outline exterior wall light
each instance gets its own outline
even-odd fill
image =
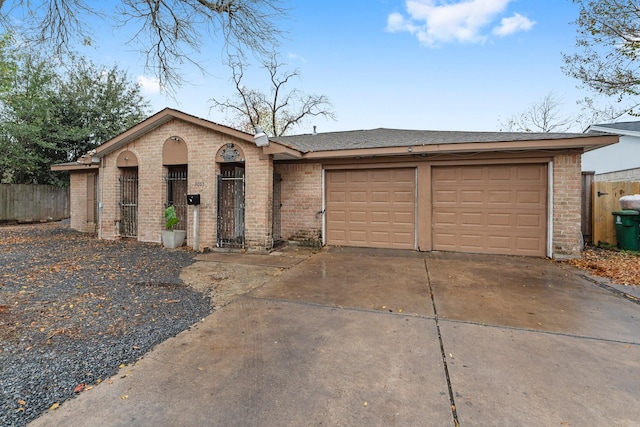
[[[255,131],[254,140],[255,142],[257,147],[265,147],[269,145],[269,138],[265,132],[259,127],[255,127]]]

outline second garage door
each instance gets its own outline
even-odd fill
[[[339,170],[330,170],[326,172],[326,220],[327,244],[333,245],[411,249],[415,249],[415,194],[416,190],[415,179],[415,169],[411,168],[401,169]]]
[[[433,225],[432,229],[433,249],[438,250],[481,253],[546,256],[547,214],[547,164],[525,164],[518,165],[452,166],[432,168]]]

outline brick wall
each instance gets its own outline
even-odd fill
[[[95,232],[95,223],[87,223],[87,179],[88,171],[73,171],[70,175],[70,228],[83,232]],[[95,169],[90,172],[95,174]]]
[[[306,163],[304,164],[275,164],[275,170],[282,176],[281,189],[281,213],[282,235],[283,240],[298,241],[314,244],[321,244],[322,216],[322,191],[322,165],[318,163]]]
[[[119,179],[121,171],[116,165],[117,155],[126,150],[131,151],[138,159],[139,194],[138,199],[138,240],[161,243],[161,232],[164,228],[164,213],[167,189],[166,175],[169,168],[163,166],[162,153],[164,142],[173,135],[185,141],[188,151],[188,194],[201,194],[201,204],[199,208],[199,250],[216,245],[216,176],[220,169],[215,157],[219,149],[228,143],[234,143],[244,151],[245,157],[246,191],[245,219],[246,241],[249,249],[264,249],[272,246],[271,225],[272,176],[273,170],[272,159],[259,157],[259,150],[254,144],[233,138],[227,135],[180,120],[174,119],[104,157],[101,171],[102,199],[103,200],[101,238],[114,239],[119,237],[118,223],[120,216],[120,188]],[[187,216],[187,245],[193,245],[193,206],[189,206]],[[81,186],[72,182],[72,189]]]
[[[553,195],[553,254],[554,258],[569,258],[578,257],[582,248],[581,241],[581,153],[562,153],[554,156],[553,167],[554,190]]]

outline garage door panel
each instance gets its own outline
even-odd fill
[[[517,196],[517,204],[528,204],[539,205],[546,198],[544,194],[540,191],[520,190],[516,192]]]
[[[378,203],[389,204],[391,196],[389,191],[371,191],[371,202],[374,203]]]
[[[403,168],[401,169],[383,169],[336,171],[327,171],[327,218],[330,218],[334,210],[342,210],[346,212],[341,221],[327,221],[327,243],[333,245],[400,248],[415,249],[415,195],[416,189],[414,168]],[[330,197],[335,192],[345,192],[345,197]],[[343,230],[341,234],[334,234],[335,230]],[[334,174],[342,175],[336,179],[332,178]],[[344,239],[339,241],[335,237]]]
[[[542,227],[544,219],[541,214],[516,214],[516,221],[517,227],[522,228],[534,228],[536,229]]]
[[[508,227],[512,226],[512,215],[505,213],[499,213],[491,212],[486,215],[487,221],[487,227]]]
[[[433,192],[433,201],[434,205],[445,204],[457,204],[457,192],[453,191],[442,189]],[[447,183],[445,181],[443,184]]]
[[[408,230],[409,227],[413,228],[415,223],[415,216],[413,212],[393,212],[393,223],[400,225],[406,225]]]
[[[504,254],[546,256],[547,198],[547,164],[525,164],[523,165],[500,165],[432,167],[432,237],[434,250],[444,250]]]
[[[348,214],[348,218],[349,222],[353,223],[366,224],[367,220],[367,212],[363,211],[349,211]]]
[[[461,225],[481,226],[484,225],[485,217],[481,213],[461,212],[460,216],[461,220]]]
[[[391,223],[390,217],[391,213],[387,211],[383,211],[385,212],[371,212],[371,222],[376,224],[385,225],[390,225]]]
[[[488,204],[501,204],[510,205],[512,202],[511,195],[512,197],[512,191],[506,190],[487,190],[488,200]]]
[[[415,191],[407,190],[409,191],[400,191],[402,190],[393,192],[393,200],[394,204],[408,204],[414,207],[415,201]]]
[[[483,171],[478,169],[460,169],[458,173],[460,177],[460,181],[469,184],[469,183],[473,184],[483,180]]]
[[[346,219],[346,213],[344,210],[340,209],[336,209],[331,212],[327,212],[327,221],[334,222],[344,222]]]
[[[460,193],[461,198],[460,202],[463,204],[481,204],[485,201],[484,191],[475,189],[471,190],[463,189]]]

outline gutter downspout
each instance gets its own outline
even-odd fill
[[[102,239],[103,232],[102,231],[103,209],[103,193],[104,173],[103,169],[105,168],[104,156],[100,160],[100,165],[98,181],[99,181],[98,195],[99,200],[98,205],[98,238]]]

